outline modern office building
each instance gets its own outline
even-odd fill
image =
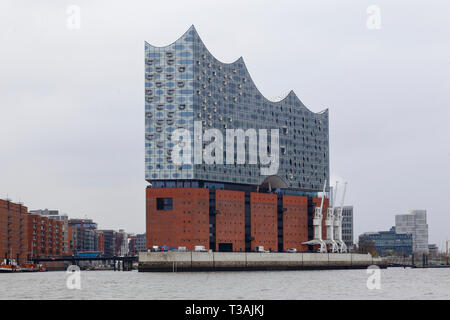
[[[146,244],[146,235],[145,233],[143,234],[137,234],[136,237],[136,248],[137,252],[145,252],[147,251]]]
[[[406,234],[407,233],[412,234],[413,242],[413,251],[417,253],[428,253],[428,227],[426,219],[426,210],[411,210],[406,214],[396,215],[395,220],[396,229],[398,233]]]
[[[370,232],[365,233],[359,236],[359,242],[360,246],[366,240],[373,241],[376,250],[379,256],[385,256],[390,254],[403,255],[408,255],[412,254],[413,250],[413,238],[411,234],[401,234],[397,232],[395,227],[391,227],[390,231]]]
[[[147,218],[146,247],[150,248],[155,245],[182,246],[192,250],[195,245],[202,245],[208,249],[220,251],[250,251],[259,246],[275,251],[283,251],[289,248],[305,251],[311,249],[301,243],[313,239],[312,218],[314,208],[321,204],[318,195],[329,175],[328,109],[318,113],[311,112],[293,92],[274,100],[269,100],[260,93],[249,74],[242,57],[230,64],[219,62],[206,48],[195,29],[191,27],[181,38],[166,47],[155,47],[145,42],[145,178],[150,184],[147,189]],[[328,199],[325,199],[324,211],[328,206]]]
[[[20,263],[27,259],[29,251],[28,250],[28,209],[22,203],[13,203],[10,199],[0,200],[0,262],[3,262],[3,259],[13,259]]]
[[[117,253],[115,249],[116,235],[116,231],[112,230],[99,230],[98,232],[102,234],[103,236],[103,255],[111,257],[117,255]]]
[[[75,233],[75,236],[72,235],[72,245],[71,249],[73,255],[81,252],[97,251],[98,247],[96,233],[97,228],[97,224],[91,219],[69,219],[68,224],[71,229],[72,234]],[[76,239],[76,241],[73,240]]]
[[[439,247],[435,244],[429,244],[428,247],[428,252],[431,258],[432,257],[437,257],[439,254]]]
[[[136,246],[137,236],[133,234],[128,234],[128,255],[133,256],[137,255],[137,248]]]
[[[128,254],[129,247],[128,244],[128,236],[126,232],[122,229],[120,229],[117,233],[116,231],[115,240],[115,254],[119,256],[124,256]]]
[[[348,248],[352,248],[354,244],[354,238],[353,233],[354,235],[353,226],[353,206],[345,206],[344,205],[342,214],[343,218],[342,225],[342,238]]]

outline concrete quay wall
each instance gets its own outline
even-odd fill
[[[386,261],[379,258],[374,258],[370,255],[343,253],[345,254],[327,253],[262,253],[250,252],[246,253],[200,252],[144,252],[139,254],[139,264],[138,268],[140,272],[171,272],[194,271],[246,271],[269,270],[300,270],[323,269],[355,269],[366,268],[372,265],[376,265],[382,268],[388,267]]]

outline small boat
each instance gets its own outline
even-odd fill
[[[21,266],[21,271],[24,272],[36,272],[40,271],[39,268],[39,266],[31,263],[25,263],[25,264]]]
[[[13,259],[11,260],[4,259],[2,263],[0,265],[0,273],[6,273],[21,272],[22,270]]]
[[[47,271],[45,267],[41,264],[39,264],[37,265],[38,271],[43,272]]]
[[[0,273],[10,273],[14,272],[13,268],[11,266],[7,265],[0,265]]]

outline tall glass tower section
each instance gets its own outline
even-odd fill
[[[207,50],[193,25],[183,36],[173,43],[164,47],[155,47],[145,42],[145,144],[146,180],[150,182],[167,181],[202,181],[259,186],[269,179],[274,179],[278,187],[311,191],[321,191],[325,180],[329,181],[329,164],[328,109],[318,113],[311,112],[293,92],[274,100],[268,100],[259,91],[252,80],[242,58],[230,64],[220,62]],[[238,165],[174,164],[172,156],[174,145],[171,136],[174,130],[184,128],[194,133],[194,121],[200,121],[204,130],[214,128],[221,130],[225,138],[225,129],[232,129],[279,129],[280,156],[278,173],[274,177],[261,176],[259,165],[242,164]]]

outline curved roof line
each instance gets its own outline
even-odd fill
[[[263,99],[270,103],[278,104],[282,104],[285,100],[291,97],[296,100],[300,103],[300,107],[314,114],[322,115],[327,113],[328,109],[316,113],[312,111],[304,105],[302,101],[301,101],[293,90],[290,90],[289,93],[285,94],[283,99],[278,99],[272,100],[267,98],[259,89],[256,85],[252,77],[242,56],[233,62],[229,63],[225,63],[217,59],[211,52],[207,47],[199,35],[194,25],[191,25],[188,30],[184,33],[176,40],[170,44],[165,46],[156,46],[152,45],[145,41],[146,44],[154,48],[164,48],[170,46],[174,44],[181,39],[191,31],[194,31],[200,40],[201,43],[206,50],[211,56],[214,60],[223,65],[234,65],[241,62],[245,71],[248,75],[251,82],[254,87]]]
[[[175,44],[178,41],[186,35],[192,30],[196,30],[195,29],[194,25],[190,25],[192,26],[186,31],[177,39],[171,43],[167,45],[163,46],[156,46],[151,44],[146,41],[144,41],[145,43],[146,44],[154,48],[165,48]]]

